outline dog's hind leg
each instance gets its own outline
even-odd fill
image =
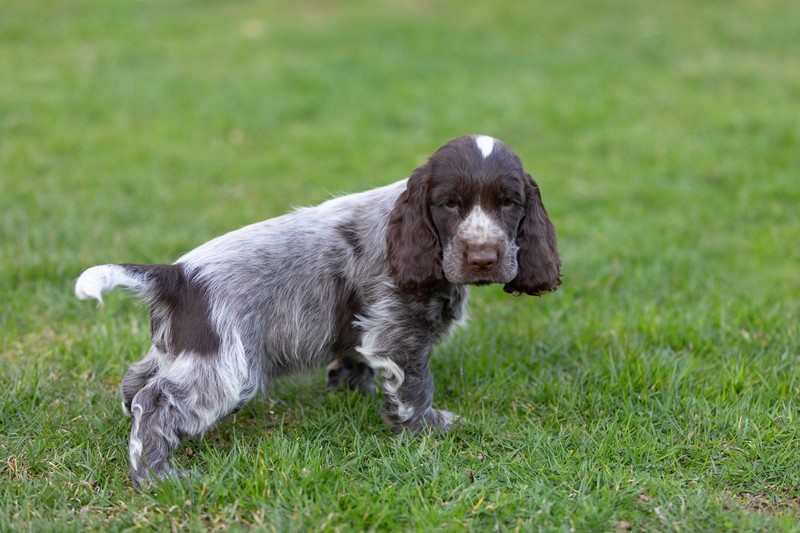
[[[152,478],[168,477],[175,474],[169,458],[184,439],[203,433],[217,422],[239,408],[254,396],[256,389],[248,380],[248,374],[238,367],[219,361],[219,355],[199,356],[191,354],[182,354],[167,368],[163,368],[134,396],[131,406],[132,425],[129,447],[129,455],[132,481],[137,488],[148,485]]]
[[[122,408],[127,416],[131,416],[131,404],[135,396],[150,380],[158,372],[158,359],[159,353],[155,347],[151,347],[150,351],[146,355],[141,361],[131,365],[122,380],[120,388],[122,397]]]

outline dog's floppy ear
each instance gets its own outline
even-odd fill
[[[428,202],[429,172],[429,164],[425,164],[414,171],[408,180],[406,189],[399,197],[394,206],[389,219],[387,237],[388,257],[390,273],[398,287],[405,290],[417,290],[429,288],[442,284],[445,280],[442,268],[442,250],[440,241],[431,217]]]
[[[531,295],[538,295],[555,290],[560,283],[560,259],[557,247],[555,228],[548,216],[542,201],[539,187],[529,174],[526,174],[526,213],[520,224],[516,242],[519,247],[518,258],[518,272],[516,277],[504,286],[505,291],[511,293],[523,293]]]

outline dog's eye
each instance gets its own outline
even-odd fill
[[[512,199],[508,198],[507,198],[503,201],[502,206],[505,208],[509,208],[514,207],[518,205],[518,203]]]
[[[448,209],[454,209],[458,208],[458,204],[455,200],[451,199],[445,199],[440,205]]]

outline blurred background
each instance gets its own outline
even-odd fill
[[[800,82],[795,21],[800,9],[790,2],[604,2],[517,3],[411,2],[7,2],[0,26],[0,106],[3,279],[8,291],[23,283],[72,278],[81,267],[101,260],[168,261],[221,232],[341,193],[381,185],[404,177],[445,141],[466,133],[485,133],[509,142],[542,185],[545,202],[558,226],[564,253],[567,290],[645,276],[648,292],[699,291],[720,283],[751,298],[797,296],[799,161],[797,106]]]

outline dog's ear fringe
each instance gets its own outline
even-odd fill
[[[428,205],[429,165],[425,164],[414,171],[408,180],[406,189],[397,200],[389,217],[387,240],[389,271],[396,285],[402,290],[423,290],[433,288],[444,283],[445,279],[442,268],[442,250],[440,241],[432,220]]]
[[[515,295],[527,294],[533,296],[541,296],[557,289],[561,282],[561,260],[557,247],[556,229],[548,216],[542,201],[539,188],[530,175],[526,173],[526,213],[520,224],[517,236],[518,254],[518,275],[503,287],[505,292]]]

